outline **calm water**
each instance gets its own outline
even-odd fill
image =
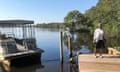
[[[57,29],[46,29],[36,28],[35,30],[36,34],[35,32],[36,35],[37,47],[43,49],[45,51],[42,55],[41,59],[42,63],[41,61],[42,64],[33,65],[25,67],[20,68],[14,67],[9,68],[12,70],[9,72],[62,72],[61,69],[60,63],[59,60],[60,60],[59,57],[59,30]],[[67,49],[65,45],[64,47],[64,69],[63,67],[64,72],[68,72],[68,58]],[[0,72],[4,72],[2,69],[2,67],[0,67]]]
[[[42,55],[41,59],[42,63],[41,61],[42,64],[38,63],[37,65],[33,65],[25,67],[19,68],[15,67],[11,67],[11,72],[76,72],[78,71],[74,71],[76,70],[72,68],[75,68],[73,64],[68,63],[68,51],[66,46],[67,44],[67,36],[68,36],[72,37],[73,51],[74,55],[77,51],[85,53],[91,53],[90,49],[94,48],[93,47],[92,40],[92,35],[88,33],[69,33],[65,32],[64,35],[64,41],[63,39],[64,44],[63,49],[64,47],[64,62],[63,66],[61,66],[59,57],[59,31],[61,30],[55,29],[48,29],[36,28],[35,30],[37,45],[37,47],[43,49],[45,51]],[[120,41],[120,37],[118,34],[117,37],[112,37],[108,34],[111,37],[107,37],[107,41],[106,45],[109,46],[119,46]],[[2,69],[1,65],[0,68],[0,72],[5,72]],[[73,70],[69,70],[72,69],[73,69]]]
[[[36,28],[36,32],[37,46],[45,51],[42,55],[42,65],[44,65],[44,68],[38,69],[37,68],[35,72],[59,72],[60,70],[60,66],[59,59],[60,61],[59,56],[59,30],[55,29],[50,30],[52,29],[44,29]],[[65,45],[64,48],[64,57],[66,60],[68,55],[67,54],[67,49]],[[66,66],[67,62],[65,59],[65,64]],[[66,70],[65,71],[67,72],[67,67],[65,68]]]

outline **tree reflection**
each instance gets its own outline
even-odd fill
[[[79,46],[85,45],[83,46],[87,46],[91,49],[93,45],[92,44],[92,35],[88,32],[65,32],[64,35],[64,40],[63,40],[65,45],[68,46],[67,43],[68,45],[67,38],[70,37],[72,38],[72,49],[73,51],[77,51],[81,49],[81,47]]]
[[[93,33],[87,32],[65,32],[64,35],[64,40],[63,40],[65,45],[68,46],[67,43],[68,43],[67,40],[68,36],[72,38],[72,50],[75,51],[75,52],[80,50],[81,48],[81,46],[86,46],[91,50],[92,50],[94,46],[92,40],[93,42]],[[110,35],[109,32],[106,36],[106,41],[105,46],[106,44],[106,51],[108,47],[111,47],[120,46],[120,35],[119,34],[117,35]]]

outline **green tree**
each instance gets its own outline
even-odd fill
[[[104,27],[108,32],[106,33],[117,34],[119,32],[120,26],[119,28],[120,22],[120,0],[114,0],[116,1],[112,0],[99,0],[99,1],[95,7],[93,7],[87,11],[86,12],[84,15],[87,17],[93,22],[93,23],[95,27],[97,23],[98,24],[100,21],[102,23]]]
[[[93,26],[90,24],[92,24],[90,20],[91,19],[89,19],[86,17],[81,13],[77,10],[75,10],[68,12],[69,13],[65,16],[64,21],[64,26],[63,24],[64,28],[68,27],[73,30],[76,29],[85,28],[86,27]]]
[[[69,27],[71,29],[75,29],[76,27],[77,25],[77,27],[80,26],[81,21],[82,23],[83,15],[77,10],[72,10],[74,11],[70,11],[67,15],[66,17],[65,15],[64,22],[64,27]]]

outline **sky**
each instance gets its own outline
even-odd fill
[[[68,14],[67,13],[73,10],[78,10],[82,13],[86,13],[84,12],[86,11],[97,4],[98,2],[98,0],[0,0],[0,20],[18,19],[33,20],[36,22],[34,23],[43,23],[58,22],[62,22],[64,21],[64,17]]]

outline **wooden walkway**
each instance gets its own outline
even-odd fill
[[[93,54],[81,54],[80,56],[79,54],[78,60],[79,58],[79,63],[78,61],[79,67],[79,72],[120,72],[120,56],[117,56],[113,55],[115,56],[106,54],[102,55],[105,57],[103,58],[95,58]]]

